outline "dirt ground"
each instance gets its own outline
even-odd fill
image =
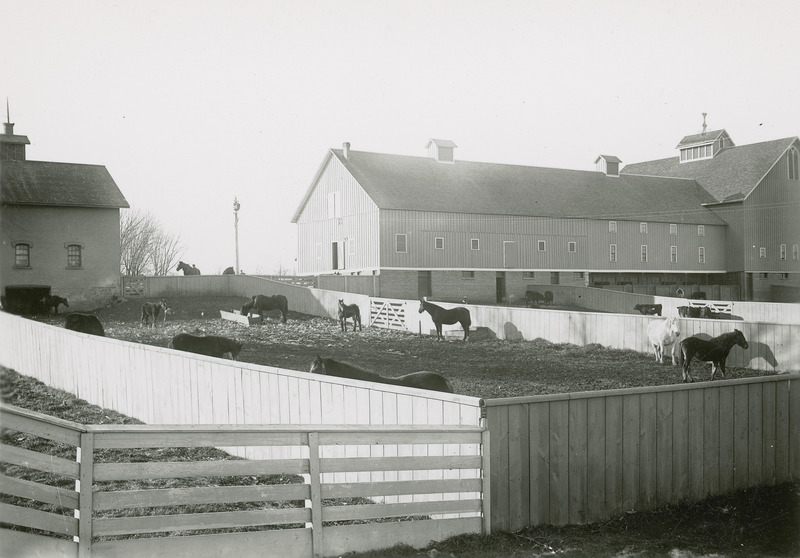
[[[238,309],[247,300],[243,297],[188,297],[166,299],[171,311],[164,326],[142,327],[140,323],[141,303],[156,299],[133,299],[96,311],[108,337],[166,347],[173,336],[182,332],[224,336],[244,342],[239,361],[308,372],[316,355],[342,360],[383,375],[392,377],[423,370],[436,372],[446,377],[456,393],[485,398],[520,396],[672,384],[681,382],[680,368],[669,364],[658,364],[653,356],[626,350],[609,349],[596,344],[582,347],[566,344],[554,344],[541,339],[526,341],[489,340],[464,342],[457,336],[439,342],[433,336],[368,327],[354,333],[350,324],[347,332],[342,332],[336,320],[290,312],[287,323],[281,323],[279,311],[269,312],[263,323],[246,326],[220,318],[220,310]],[[728,368],[728,378],[762,376],[767,372],[739,368]],[[696,362],[692,366],[696,380],[710,379],[710,365]],[[37,316],[36,319],[63,326],[63,315]]]

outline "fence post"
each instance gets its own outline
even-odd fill
[[[483,524],[482,535],[491,535],[491,471],[490,466],[491,458],[490,433],[486,426],[481,435],[482,459],[482,518]]]
[[[79,479],[76,483],[76,487],[79,491],[79,509],[76,514],[79,520],[79,530],[78,553],[79,558],[90,558],[92,553],[91,546],[92,542],[93,502],[93,466],[94,434],[91,432],[81,433],[81,445],[78,449],[80,466]]]
[[[312,555],[316,558],[324,555],[322,545],[322,508],[319,436],[319,432],[309,432],[308,435],[310,482],[311,511],[312,547]]]

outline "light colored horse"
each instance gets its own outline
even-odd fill
[[[673,316],[664,320],[651,321],[648,325],[647,333],[650,341],[654,348],[656,361],[663,364],[665,351],[668,346],[672,345],[672,351],[671,353],[673,366],[678,364],[676,356],[677,339],[680,337],[680,331],[678,319]]]

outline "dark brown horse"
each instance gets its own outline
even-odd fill
[[[261,318],[260,323],[263,323],[264,312],[278,309],[282,317],[282,322],[286,323],[288,312],[288,301],[286,297],[282,295],[275,295],[271,296],[261,295],[254,295],[250,300],[243,305],[240,311],[241,315],[248,315],[253,312],[257,312]]]
[[[344,303],[343,299],[338,299],[338,316],[342,332],[343,331],[347,331],[347,319],[352,317],[353,323],[353,332],[356,332],[356,325],[358,325],[359,330],[362,331],[361,319],[359,306],[356,304],[352,304],[348,305]]]
[[[442,324],[448,325],[460,323],[464,331],[464,341],[468,341],[471,319],[469,310],[463,307],[458,307],[450,309],[446,309],[430,302],[422,298],[420,301],[419,313],[426,311],[430,314],[436,328],[437,340],[443,339],[442,330]]]
[[[323,358],[318,355],[312,364],[310,371],[312,373],[335,376],[345,378],[381,383],[449,393],[453,393],[451,386],[444,377],[436,373],[424,371],[416,372],[393,378],[380,375],[349,364],[337,361],[331,358]]]
[[[179,271],[183,271],[184,275],[201,275],[200,270],[193,265],[186,264],[180,260],[176,270]]]
[[[684,382],[693,382],[690,370],[690,364],[693,358],[712,363],[711,381],[719,368],[722,378],[725,378],[725,362],[730,351],[734,345],[738,345],[744,349],[748,349],[748,344],[742,332],[735,328],[733,332],[729,332],[709,340],[705,340],[692,336],[681,341],[680,346],[683,363],[683,372],[682,377]]]

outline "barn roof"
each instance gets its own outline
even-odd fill
[[[680,163],[679,157],[675,157],[626,165],[620,173],[624,176],[644,175],[676,178],[693,179],[713,196],[717,202],[742,201],[756,187],[777,161],[793,143],[798,141],[797,136],[728,148],[720,151],[712,158]]]
[[[49,206],[128,208],[128,203],[105,167],[100,165],[31,161],[3,161],[0,167],[0,203],[7,204]]]
[[[717,140],[723,134],[727,136],[727,132],[723,129],[722,130],[718,130],[700,133],[699,134],[689,135],[682,138],[677,147],[685,147],[703,144],[711,143]]]
[[[458,161],[454,164],[442,164],[430,158],[350,151],[346,160],[341,150],[332,149],[322,165],[334,156],[348,170],[380,209],[431,211],[455,213],[630,220],[708,224],[725,224],[722,220],[700,204],[715,202],[694,180],[636,176],[610,177],[601,172],[558,169],[504,164]],[[297,221],[316,184],[316,177],[292,220]]]

